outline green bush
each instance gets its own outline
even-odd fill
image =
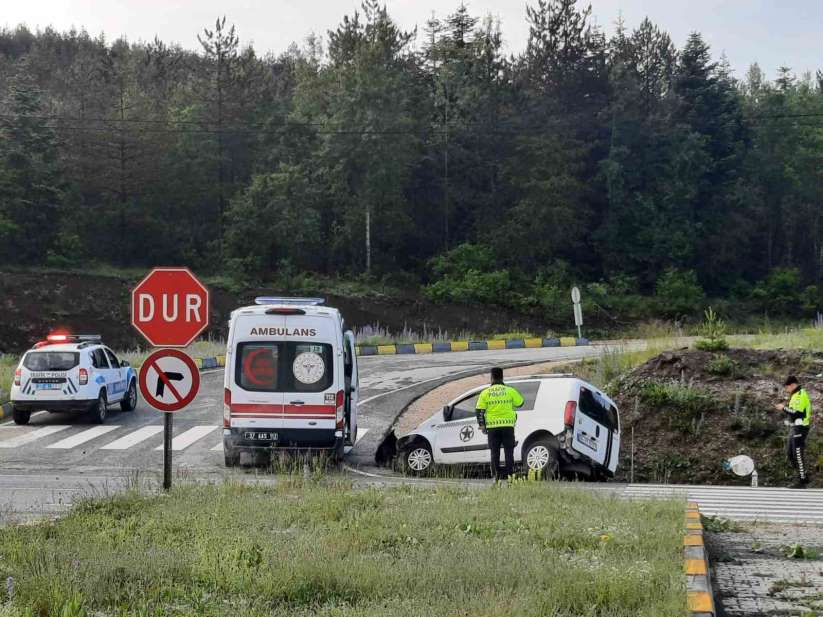
[[[430,263],[437,280],[424,288],[424,293],[427,298],[436,303],[456,302],[461,303],[479,303],[512,306],[515,302],[512,279],[509,271],[505,269],[495,270],[496,262],[492,250],[485,246],[469,244],[463,244],[443,255],[434,258]]]
[[[801,272],[796,268],[774,268],[769,274],[766,279],[757,283],[752,292],[751,296],[761,310],[777,316],[797,316],[803,314],[810,314],[821,308],[821,296],[820,289],[816,286],[803,286]]]
[[[706,365],[707,372],[715,376],[730,377],[735,376],[738,372],[738,368],[737,363],[727,356],[722,354],[718,354],[711,359]]]
[[[700,333],[703,338],[696,341],[695,346],[698,350],[714,352],[727,350],[729,346],[725,337],[726,333],[726,324],[714,311],[710,306],[705,312],[705,319],[700,328]]]
[[[691,270],[685,270],[667,269],[658,280],[656,287],[656,298],[659,310],[663,314],[670,317],[675,317],[694,314],[700,309],[705,300],[705,293],[698,280],[695,272]]]

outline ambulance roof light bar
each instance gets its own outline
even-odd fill
[[[254,304],[263,306],[272,305],[308,306],[317,306],[325,303],[325,298],[295,297],[265,297],[257,297]]]

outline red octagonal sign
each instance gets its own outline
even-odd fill
[[[133,289],[131,302],[132,324],[146,339],[154,347],[186,347],[209,325],[209,292],[187,268],[155,268]]]

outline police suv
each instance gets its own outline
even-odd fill
[[[302,448],[331,450],[336,458],[341,459],[347,446],[353,446],[357,436],[357,403],[358,375],[354,334],[346,328],[339,310],[324,305],[320,298],[286,298],[262,297],[256,299],[256,305],[233,310],[230,318],[226,357],[224,389],[223,444],[226,467],[239,463],[240,453]]]
[[[554,477],[560,472],[580,474],[593,478],[613,476],[618,464],[620,445],[619,411],[611,399],[589,383],[570,375],[539,375],[506,381],[508,385],[518,390],[524,398],[524,405],[517,410],[515,460],[530,471],[538,471],[545,477]],[[478,398],[486,385],[469,390],[407,434],[398,438],[396,446],[402,466],[410,473],[420,475],[428,473],[435,464],[458,465],[489,464],[490,458],[487,437],[479,428],[475,413]]]
[[[15,372],[11,393],[13,419],[16,424],[27,424],[33,411],[45,410],[51,412],[87,412],[94,423],[101,423],[105,421],[110,405],[118,402],[122,411],[133,411],[137,404],[137,379],[135,371],[124,361],[120,361],[110,349],[103,344],[100,335],[88,335],[52,334],[37,344],[23,356]]]

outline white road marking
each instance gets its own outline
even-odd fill
[[[124,450],[136,445],[164,430],[162,425],[152,425],[150,426],[145,426],[114,441],[102,447],[103,450]]]
[[[105,426],[96,426],[64,439],[47,447],[51,449],[71,449],[86,442],[119,428],[119,425],[107,425]]]
[[[51,425],[33,431],[20,436],[2,441],[0,441],[0,448],[15,448],[35,441],[39,439],[72,427],[69,425]]]
[[[210,449],[210,451],[222,451],[223,449],[223,443],[222,441]]]
[[[369,431],[369,429],[365,428],[363,429],[358,429],[358,433],[357,438],[355,442],[355,445],[362,440],[362,439]]]
[[[219,428],[218,426],[196,426],[179,435],[172,440],[172,451],[178,451],[183,450],[194,443],[198,440]],[[154,450],[163,450],[163,446],[159,446]]]

